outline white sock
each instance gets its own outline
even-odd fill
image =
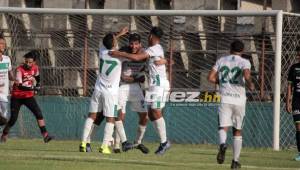
[[[104,131],[103,143],[101,144],[108,146],[111,141],[114,129],[114,125],[115,127],[114,123],[106,122],[105,126]]]
[[[226,142],[227,136],[227,132],[223,129],[221,129],[218,131],[219,135],[219,144],[225,144]]]
[[[166,132],[166,128],[165,121],[163,117],[162,117],[154,121],[153,122],[154,126],[157,131],[157,132],[159,135],[161,142],[161,143],[165,143],[167,140]]]
[[[126,141],[127,141],[126,134],[124,129],[123,122],[121,121],[115,121],[116,131],[119,135],[120,139],[122,143]]]
[[[88,117],[85,122],[83,130],[82,138],[82,142],[88,142],[88,138],[91,132],[94,120],[92,118]]]
[[[237,161],[238,163],[240,155],[242,147],[242,136],[234,136],[233,139],[233,151],[234,161]]]
[[[135,142],[138,144],[141,144],[142,142],[142,140],[144,136],[146,130],[146,126],[140,125],[139,125],[137,133]]]
[[[86,140],[87,143],[91,143],[91,138],[95,133],[95,126],[97,125],[93,124],[91,128],[90,132],[87,137]]]
[[[115,133],[115,139],[114,148],[116,149],[120,149],[120,143],[121,139],[120,141],[120,136],[117,132],[116,130]]]

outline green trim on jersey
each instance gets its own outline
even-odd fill
[[[0,63],[0,70],[7,70],[9,66],[9,63]]]
[[[117,105],[114,105],[114,117],[118,117],[118,109]]]
[[[156,85],[159,86],[160,86],[160,79],[159,75],[156,75],[155,77],[156,81]]]

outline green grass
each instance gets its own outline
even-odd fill
[[[67,170],[99,169],[116,170],[164,170],[209,169],[213,170],[222,169],[230,169],[230,165],[232,157],[232,152],[230,147],[226,156],[227,158],[224,164],[220,165],[216,164],[216,159],[217,146],[211,145],[187,145],[173,144],[170,150],[164,156],[157,156],[153,154],[158,144],[147,143],[152,152],[146,156],[137,150],[129,151],[128,153],[105,155],[100,154],[96,149],[100,144],[95,142],[92,147],[94,152],[90,153],[78,153],[79,141],[52,141],[46,145],[41,140],[35,139],[31,140],[17,139],[10,139],[6,144],[0,144],[0,170],[20,169],[25,170],[41,169],[46,170],[51,169],[56,170],[60,169]],[[290,151],[286,150],[277,152],[270,149],[265,149],[243,148],[241,156],[242,169],[256,169],[283,170],[300,169],[300,162],[293,161],[296,151]]]

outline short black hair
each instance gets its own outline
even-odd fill
[[[230,51],[233,52],[242,52],[244,49],[244,43],[240,40],[235,40],[231,43],[230,47]]]
[[[150,34],[151,34],[159,38],[163,38],[162,37],[164,34],[162,29],[158,27],[153,27],[150,32]]]
[[[37,60],[35,59],[39,56],[39,52],[35,50],[33,50],[29,52],[24,55],[23,57],[26,59],[30,58],[34,60],[35,61]]]
[[[113,33],[109,33],[105,35],[103,39],[103,44],[106,48],[107,49],[109,50],[113,48],[114,36],[114,34]]]
[[[0,32],[0,39],[4,39],[4,33],[2,32]]]
[[[141,42],[141,36],[140,35],[136,33],[131,33],[133,34],[130,34],[128,39],[130,43],[131,42],[136,41]]]

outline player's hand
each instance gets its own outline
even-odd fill
[[[145,75],[137,75],[132,78],[134,78],[134,82],[143,83],[145,82]]]
[[[124,26],[116,36],[117,37],[123,36],[124,35],[129,32],[129,28],[126,26],[125,28]]]
[[[254,91],[255,89],[254,83],[250,83],[248,87],[250,91]]]
[[[287,103],[286,106],[286,110],[288,113],[292,113],[292,109],[291,104]]]
[[[118,51],[109,51],[108,54],[114,57],[121,57],[122,55],[121,56],[122,52]]]

